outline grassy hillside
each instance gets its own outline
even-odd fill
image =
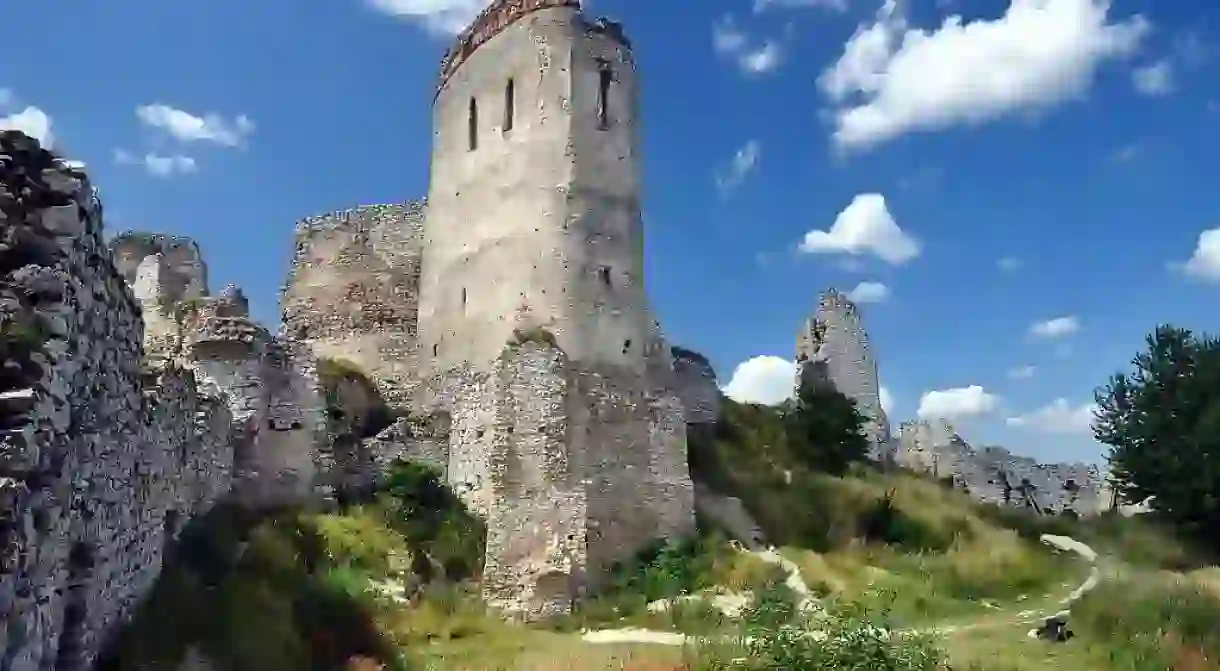
[[[378,498],[334,512],[280,511],[259,518],[223,507],[191,527],[149,601],[119,643],[114,669],[173,669],[192,650],[222,669],[271,671],[313,669],[531,669],[851,669],[1011,671],[1029,669],[1144,671],[1212,669],[1220,657],[1220,568],[1207,568],[1197,553],[1147,520],[1042,518],[978,505],[963,494],[912,474],[857,469],[839,478],[805,469],[787,435],[778,409],[729,403],[714,437],[690,444],[693,474],[722,493],[740,497],[824,607],[805,613],[783,567],[732,547],[706,519],[699,537],[649,550],[616,570],[609,586],[570,616],[529,628],[507,624],[484,612],[477,598],[483,529],[427,471],[405,464]],[[1037,541],[1041,533],[1068,535],[1090,544],[1102,555],[1103,582],[1073,609],[1074,640],[1057,645],[1028,639],[1030,613],[1054,612],[1058,601],[1083,580],[1088,567],[1073,556],[1055,554]],[[687,645],[586,643],[581,631],[626,627],[681,633],[702,638]],[[714,605],[713,594],[741,600],[745,610],[731,618]]]

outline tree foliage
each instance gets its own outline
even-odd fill
[[[1124,502],[1137,503],[1152,496],[1154,509],[1185,529],[1215,539],[1220,533],[1220,339],[1195,335],[1192,331],[1166,325],[1157,328],[1146,340],[1146,349],[1133,359],[1134,372],[1117,374],[1094,394],[1099,410],[1093,429],[1096,440],[1110,446],[1109,460],[1116,490]]]
[[[854,401],[828,385],[802,384],[794,403],[785,414],[788,443],[794,457],[810,468],[836,475],[844,473],[850,464],[865,459],[870,446],[864,431],[864,419],[859,412]]]

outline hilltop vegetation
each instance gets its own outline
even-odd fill
[[[689,447],[692,475],[715,493],[739,498],[779,553],[767,556],[733,547],[714,519],[701,519],[698,537],[656,546],[616,568],[610,584],[568,616],[529,627],[508,624],[485,612],[477,597],[485,531],[432,472],[401,462],[374,496],[329,512],[284,509],[259,516],[222,506],[188,528],[148,602],[118,644],[113,669],[176,669],[184,656],[201,656],[221,670],[592,669],[851,669],[1007,671],[1033,670],[1158,671],[1220,668],[1220,568],[1208,565],[1208,555],[1168,529],[1202,529],[1209,513],[1200,478],[1192,498],[1175,498],[1155,476],[1167,458],[1142,431],[1198,422],[1175,468],[1201,468],[1208,454],[1208,403],[1186,404],[1169,419],[1155,420],[1155,375],[1140,373],[1108,388],[1117,402],[1104,402],[1100,432],[1115,442],[1130,496],[1157,495],[1162,509],[1141,519],[1044,517],[978,504],[961,492],[913,473],[879,471],[865,464],[860,418],[848,400],[830,391],[806,389],[792,402],[774,408],[726,401],[714,433],[693,435]],[[1028,639],[1026,633],[1084,579],[1091,567],[1074,556],[1054,553],[1038,539],[1048,532],[1089,543],[1100,555],[1100,585],[1073,606],[1069,623],[1075,637],[1063,644]],[[688,637],[685,644],[589,642],[581,632],[627,628]],[[1179,362],[1175,394],[1216,387],[1186,380]],[[1160,331],[1149,343],[1174,352],[1173,333]],[[1181,507],[1204,496],[1204,504],[1184,514]]]

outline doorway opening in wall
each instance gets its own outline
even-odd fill
[[[468,125],[468,147],[471,152],[477,149],[478,139],[477,135],[478,129],[478,112],[477,101],[473,96],[469,102]]]
[[[515,90],[514,80],[510,77],[506,84],[505,93],[503,131],[507,132],[512,130],[514,122]]]
[[[599,82],[597,102],[598,128],[604,130],[609,128],[608,105],[608,98],[613,75],[613,71],[611,65],[608,60],[599,59],[598,64]]]
[[[64,608],[54,667],[55,671],[81,671],[88,618],[88,592],[92,578],[95,559],[92,547],[85,543],[78,542],[72,545],[68,558],[68,579],[62,601]]]

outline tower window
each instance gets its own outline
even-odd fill
[[[461,305],[464,311],[466,307],[467,303],[467,290],[464,286],[461,290]]]
[[[477,150],[478,138],[477,132],[478,130],[478,112],[477,101],[473,96],[469,102],[468,129],[468,146],[470,151]]]
[[[608,287],[611,285],[611,269],[607,266],[601,266],[598,270],[599,277],[604,285]]]
[[[630,339],[624,341],[622,349],[622,354],[627,354],[631,347],[632,343]]]
[[[607,60],[598,60],[598,66],[599,82],[597,102],[598,128],[604,130],[609,127],[608,104],[609,92],[613,74],[613,71],[610,64]]]
[[[514,121],[515,93],[515,89],[514,80],[510,78],[507,82],[505,90],[505,101],[503,130],[507,132],[512,130]]]

